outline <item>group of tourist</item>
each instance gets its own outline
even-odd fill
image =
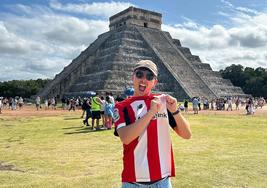
[[[247,97],[225,97],[209,100],[207,98],[203,97],[199,98],[200,97],[194,97],[192,100],[193,111],[195,115],[196,113],[197,115],[200,110],[220,110],[233,111],[233,103],[235,106],[235,110],[239,110],[241,106],[245,106],[246,112],[248,114],[254,114],[255,110],[259,107],[262,108],[266,102],[264,98],[262,97],[257,98]],[[185,111],[186,113],[188,110],[188,100],[185,100],[183,105],[180,105],[180,109]]]
[[[15,110],[23,108],[24,103],[24,99],[22,97],[18,97],[19,96],[15,97],[0,97],[0,112],[1,114],[3,109],[8,109]]]
[[[37,96],[35,100],[35,104],[37,109],[38,110],[43,108],[42,104],[44,104],[44,108],[45,110],[52,109],[56,110],[57,108],[58,102],[58,98],[56,97],[45,98],[43,101],[40,97],[41,96]],[[61,103],[61,107],[63,110],[67,110],[71,111],[72,109],[74,112],[76,108],[80,109],[82,105],[82,101],[81,97],[76,98],[72,97],[71,98],[63,97],[62,96]]]
[[[241,106],[245,106],[246,113],[249,115],[255,113],[256,108],[262,108],[266,102],[263,97],[255,98],[249,97],[245,98],[239,97],[223,97],[209,100],[204,97],[195,97],[191,100],[192,104],[193,113],[197,115],[200,110],[221,110],[232,111],[235,106],[235,110],[239,110]],[[89,125],[88,119],[92,117],[92,112],[91,108],[92,104],[92,97],[85,98],[77,97],[78,98],[70,97],[72,98],[63,97],[61,100],[61,108],[64,110],[74,111],[77,109],[82,109],[83,113],[88,112],[84,122],[85,125]],[[0,97],[0,112],[1,114],[3,109],[8,109],[13,110],[22,109],[24,105],[24,98],[16,96],[18,97]],[[108,119],[105,115],[105,107],[109,102],[107,96],[110,96],[111,104],[115,105],[113,94],[106,92],[105,96],[98,96],[99,100],[100,108],[100,119],[102,119],[102,128],[110,129],[111,125],[105,122],[112,122],[111,119],[112,114]],[[37,111],[43,108],[45,110],[52,109],[56,110],[58,103],[57,97],[52,97],[41,100],[40,96],[37,96],[35,100],[35,106]],[[122,98],[121,96],[115,98],[119,101],[124,99],[128,96],[133,95],[133,88],[126,88]],[[184,103],[179,106],[182,111],[188,112],[189,106],[189,100],[185,100]],[[97,119],[95,119],[97,129],[99,128],[99,124]]]
[[[90,126],[89,122],[88,124],[88,119],[91,118],[92,122],[91,129],[94,130],[106,129],[110,130],[112,128],[114,115],[113,117],[113,114],[114,110],[115,100],[112,94],[113,93],[106,92],[105,96],[99,96],[97,92],[94,96],[87,98],[85,98],[83,102],[82,107],[83,112],[81,117],[83,118],[84,114],[84,112],[86,113],[85,120],[84,118],[83,122],[86,126]],[[102,124],[100,127],[100,120],[102,120]]]
[[[263,97],[256,98],[248,97],[223,97],[209,100],[204,97],[195,97],[191,100],[192,104],[193,113],[197,115],[200,110],[221,110],[232,111],[233,109],[238,110],[244,105],[247,115],[254,114],[257,108],[262,108],[266,102]],[[79,97],[76,98],[72,97],[71,98],[63,97],[61,100],[61,109],[65,110],[74,111],[77,109],[82,109],[83,113],[88,112],[86,117],[88,117],[84,119],[84,124],[89,126],[88,119],[92,117],[92,108],[91,110],[92,102],[92,97],[83,98]],[[133,88],[126,88],[123,95],[118,97],[114,100],[112,93],[105,92],[107,93],[102,96],[98,96],[99,100],[100,108],[100,119],[102,119],[102,128],[110,129],[111,125],[105,122],[112,122],[111,119],[112,113],[110,113],[110,117],[105,116],[105,107],[109,102],[107,96],[110,96],[111,104],[115,105],[114,101],[118,101],[122,100],[133,94],[134,91]],[[8,109],[13,110],[22,109],[25,103],[22,97],[16,96],[18,97],[0,97],[0,113],[2,113],[3,109]],[[35,106],[37,111],[43,108],[45,110],[52,109],[56,110],[58,103],[58,99],[55,97],[46,98],[42,101],[38,95],[35,100]],[[184,103],[179,106],[179,108],[187,113],[189,108],[189,100],[185,100]],[[96,128],[99,129],[99,124],[97,118],[93,121],[96,122]]]

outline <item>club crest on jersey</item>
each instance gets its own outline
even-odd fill
[[[116,107],[114,110],[113,116],[114,122],[118,121],[120,119],[119,112],[119,111]]]
[[[164,111],[164,113],[156,113],[153,117],[152,119],[163,118],[167,118],[167,115]]]

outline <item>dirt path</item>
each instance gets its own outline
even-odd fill
[[[51,109],[46,109],[48,110],[42,109],[41,109],[37,111],[35,107],[33,106],[25,106],[21,109],[13,110],[8,109],[4,109],[2,110],[2,114],[0,114],[0,118],[2,116],[8,117],[12,117],[16,116],[21,117],[32,117],[30,116],[43,117],[51,116],[64,115],[73,114],[81,116],[82,112],[82,110],[78,109],[74,111],[62,110],[61,108],[55,109],[57,110]]]
[[[33,116],[38,117],[42,117],[62,115],[74,115],[81,116],[82,112],[81,108],[74,111],[62,110],[61,108],[55,109],[57,110],[47,109],[49,110],[42,109],[38,111],[36,109],[34,106],[24,106],[22,109],[13,111],[9,109],[4,109],[2,110],[2,114],[0,114],[0,118],[1,116],[4,117],[29,117]],[[244,106],[240,108],[240,110],[227,111],[207,110],[203,110],[199,111],[199,114],[220,114],[225,115],[229,114],[234,115],[234,114],[238,115],[242,115],[246,114],[246,111]],[[260,108],[256,109],[255,114],[256,115],[266,115],[267,117],[267,105],[265,105],[262,109]],[[193,114],[192,109],[191,110],[190,108],[188,113]]]
[[[225,115],[229,114],[234,115],[234,114],[239,115],[245,115],[246,113],[245,106],[241,106],[239,110],[235,110],[235,108],[233,108],[233,111],[228,111],[224,110],[220,111],[219,109],[219,111],[215,110],[202,110],[198,112],[201,114],[220,114]],[[267,105],[264,105],[266,106],[262,106],[264,107],[262,108],[255,109],[255,114],[253,115],[266,115],[267,117]]]

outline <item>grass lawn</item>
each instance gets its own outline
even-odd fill
[[[80,114],[67,112],[56,116],[30,117],[10,116],[0,115],[0,187],[91,187],[120,187],[120,175],[122,167],[122,146],[119,138],[113,136],[113,130],[107,131],[92,132],[81,124]],[[173,187],[197,187],[267,187],[267,116],[261,115],[248,116],[242,115],[204,114],[194,115],[185,115],[191,124],[193,135],[192,140],[183,140],[172,133],[173,146],[176,166],[176,177],[172,179]]]

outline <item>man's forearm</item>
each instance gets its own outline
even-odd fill
[[[177,125],[174,129],[176,133],[180,136],[185,139],[190,139],[191,137],[192,136],[189,122],[183,117],[181,113],[180,113],[178,114],[177,114],[173,116],[175,120]]]

